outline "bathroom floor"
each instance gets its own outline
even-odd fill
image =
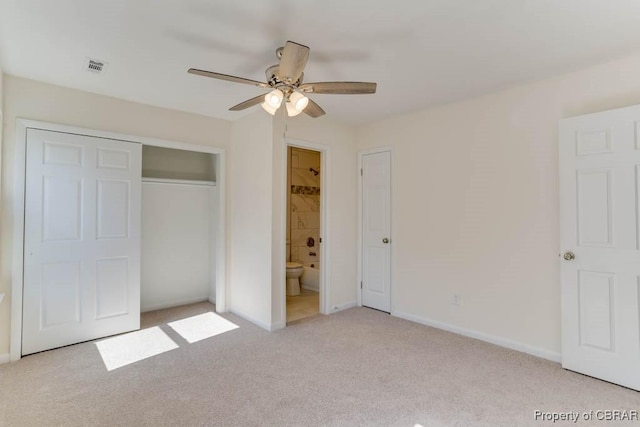
[[[287,296],[287,305],[286,309],[287,317],[286,315],[287,324],[301,319],[319,314],[319,293],[301,288],[301,294],[297,296]]]

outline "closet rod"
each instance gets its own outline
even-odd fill
[[[146,177],[142,177],[142,182],[145,183],[166,184],[179,185],[204,186],[214,186],[217,184],[213,181],[204,181],[194,180],[176,179],[156,178]]]

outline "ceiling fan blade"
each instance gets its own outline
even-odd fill
[[[261,103],[265,101],[265,95],[263,94],[261,95],[260,95],[245,101],[234,106],[229,109],[231,111],[241,111],[248,108]]]
[[[377,84],[368,82],[320,82],[316,83],[306,83],[299,86],[299,89],[307,93],[330,94],[372,94],[376,92]]]
[[[309,58],[309,47],[293,42],[287,41],[283,49],[278,70],[278,79],[286,83],[296,83],[300,77]]]
[[[312,100],[310,98],[307,107],[302,111],[311,117],[316,118],[326,114],[324,110],[316,103]]]
[[[208,71],[191,68],[188,71],[188,73],[196,75],[218,79],[228,81],[239,83],[247,84],[264,88],[269,88],[270,86],[266,83],[244,78]]]

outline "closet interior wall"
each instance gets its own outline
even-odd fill
[[[216,184],[216,155],[212,154],[149,146],[144,146],[142,156],[142,189],[141,312],[171,307],[206,300],[215,301],[215,231],[218,197]]]

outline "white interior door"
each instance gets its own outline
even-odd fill
[[[362,245],[362,305],[387,312],[391,310],[391,292],[390,288],[391,278],[390,264],[391,222],[391,174],[391,155],[389,151],[363,155],[362,160]]]
[[[27,133],[25,213],[25,235],[22,355],[137,329],[140,321],[140,252],[141,144],[48,131],[29,129]]]
[[[562,363],[565,368],[640,390],[640,242],[639,238],[640,140],[640,107],[632,107],[562,120],[560,124],[561,268],[562,296]]]

